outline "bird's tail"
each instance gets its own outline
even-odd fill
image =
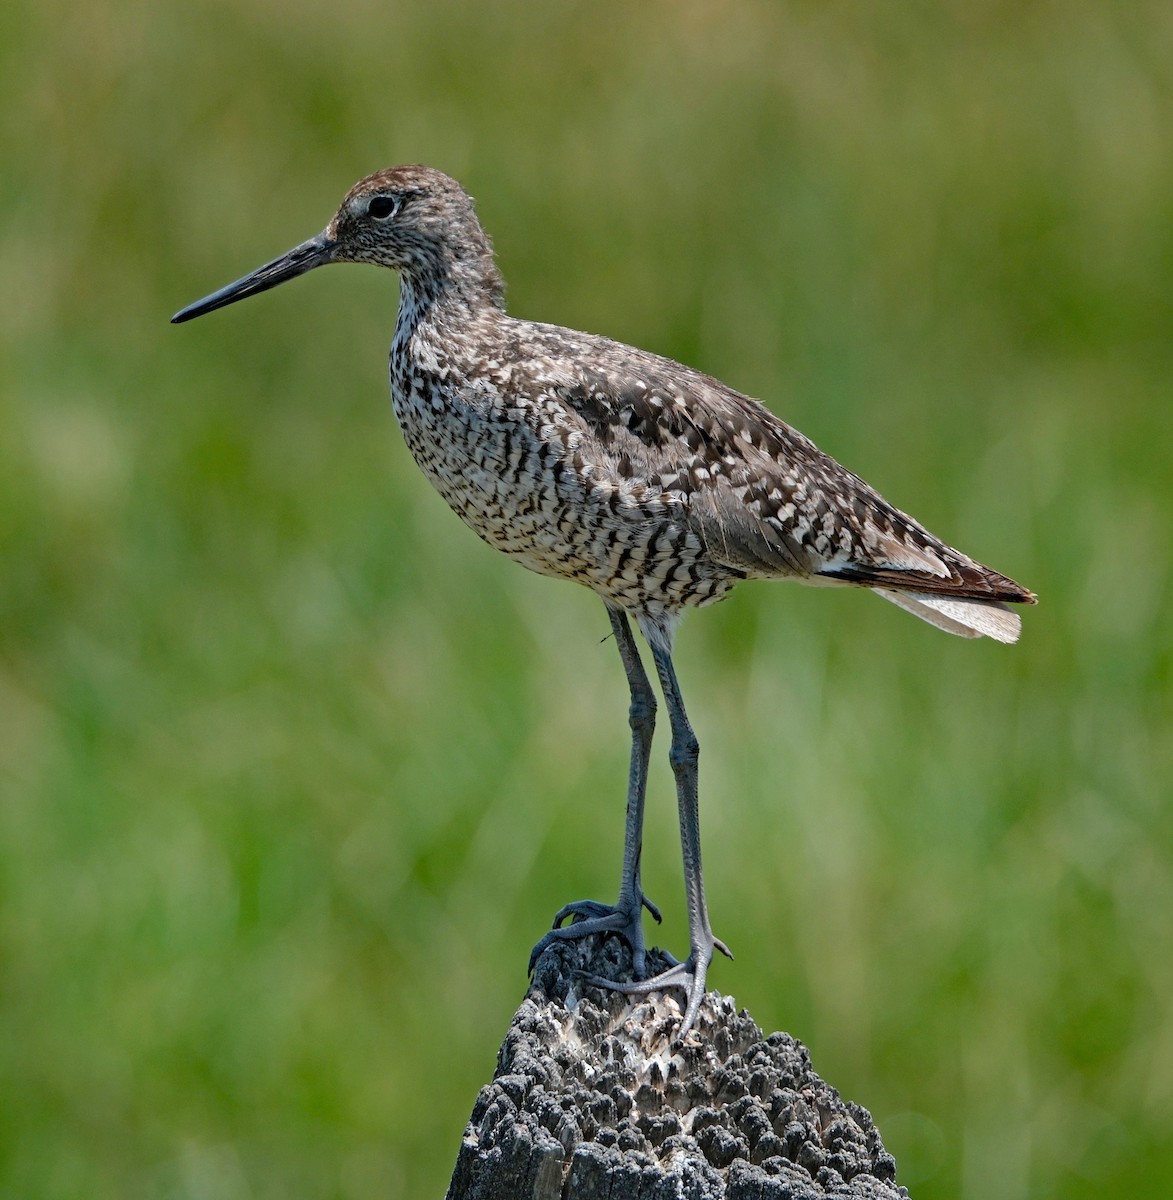
[[[1001,601],[951,597],[945,595],[875,587],[874,591],[879,595],[942,630],[961,637],[973,638],[987,636],[1004,643],[1017,642],[1022,623],[1018,614]]]

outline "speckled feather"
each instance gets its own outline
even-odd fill
[[[414,458],[451,507],[485,541],[536,572],[578,581],[635,616],[648,634],[667,645],[675,622],[684,608],[719,601],[739,579],[791,577],[810,583],[866,586],[953,633],[1015,640],[1019,621],[1004,602],[1034,602],[1027,589],[948,546],[756,401],[695,370],[603,337],[510,317],[503,308],[501,279],[470,199],[457,183],[426,167],[400,167],[368,177],[353,188],[327,233],[352,249],[345,258],[364,260],[358,217],[373,195],[391,196],[400,207],[402,300],[389,363],[394,409]],[[386,262],[385,245],[369,260]]]

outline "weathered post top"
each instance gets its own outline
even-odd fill
[[[812,1070],[807,1049],[786,1033],[765,1035],[746,1012],[737,1012],[731,999],[709,991],[684,1045],[673,1045],[681,1014],[672,991],[633,998],[583,985],[582,975],[631,978],[631,953],[620,937],[611,935],[551,944],[537,962],[533,981],[500,1050],[494,1079],[480,1091],[462,1142],[446,1200],[896,1200],[909,1194],[895,1183],[895,1160],[885,1150],[868,1111],[842,1097]],[[660,951],[649,951],[649,959],[669,965]]]

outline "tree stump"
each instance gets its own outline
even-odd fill
[[[583,974],[631,979],[631,953],[620,937],[608,935],[555,944],[539,958],[530,989],[517,1012],[500,1051],[494,1078],[478,1095],[459,1152],[446,1200],[907,1200],[908,1192],[895,1184],[895,1160],[885,1150],[868,1111],[842,1098],[812,1070],[807,1049],[785,1032],[765,1036],[749,1015],[717,992],[707,993],[695,1026],[682,1046],[672,1046],[681,1015],[674,990],[631,998],[584,985]],[[663,970],[669,963],[659,951],[648,952],[648,971]]]

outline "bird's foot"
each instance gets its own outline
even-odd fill
[[[676,962],[666,970],[648,979],[630,983],[610,980],[594,975],[585,976],[585,981],[590,985],[629,995],[645,995],[670,988],[681,988],[686,994],[686,1004],[684,1017],[673,1044],[680,1044],[694,1024],[706,990],[707,971],[716,949],[732,960],[733,956],[723,942],[710,933],[694,946],[686,962]]]
[[[623,896],[615,906],[589,900],[576,901],[562,907],[555,915],[552,928],[540,939],[531,952],[528,969],[531,974],[540,954],[556,941],[572,941],[592,934],[612,932],[620,934],[632,948],[633,970],[637,977],[642,977],[645,971],[646,951],[643,935],[641,909],[646,908],[658,924],[662,919],[659,909],[641,891],[639,903],[628,902]],[[570,925],[562,925],[569,918],[573,919]]]

